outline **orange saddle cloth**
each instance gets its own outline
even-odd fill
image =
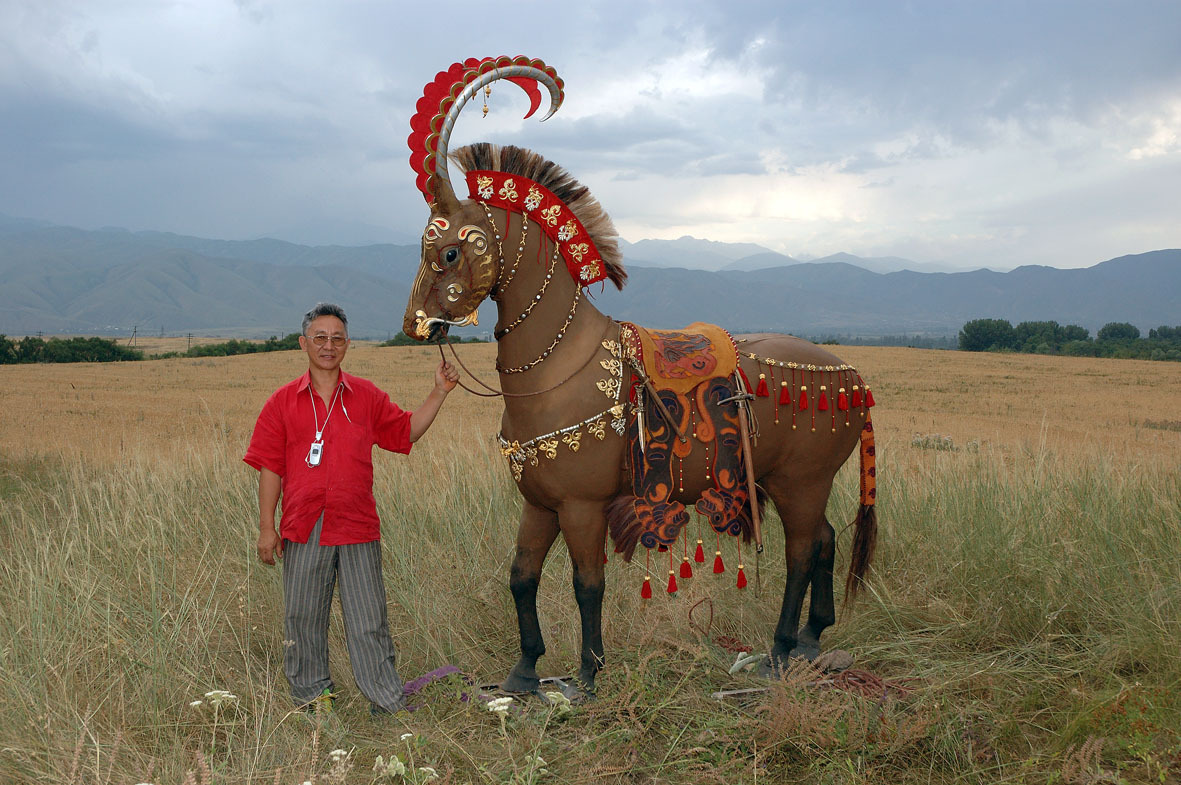
[[[671,390],[685,396],[702,382],[712,378],[731,376],[737,367],[738,357],[735,342],[726,330],[716,325],[696,322],[683,329],[672,331],[647,329],[625,321],[621,326],[621,341],[626,352],[640,364],[657,389]]]

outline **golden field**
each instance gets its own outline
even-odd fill
[[[845,361],[857,367],[875,391],[877,437],[887,445],[933,434],[950,437],[958,447],[972,442],[1002,454],[1043,448],[1069,457],[1092,453],[1118,456],[1132,463],[1181,464],[1181,363],[1007,354],[983,354],[901,348],[831,347]],[[59,453],[114,461],[126,452],[175,447],[178,440],[203,438],[215,427],[244,446],[262,403],[271,391],[304,371],[306,363],[297,351],[231,357],[160,360],[130,363],[0,366],[5,416],[0,423],[0,450],[13,457]],[[345,369],[373,380],[406,409],[415,406],[428,391],[439,354],[435,347],[384,347],[357,342],[350,350]],[[476,432],[491,437],[498,428],[499,404],[457,390],[444,410],[439,430],[448,430],[455,422],[474,423]],[[456,347],[467,366],[492,384],[495,345],[467,344]]]

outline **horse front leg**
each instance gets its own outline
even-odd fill
[[[581,618],[581,658],[578,681],[585,697],[594,698],[596,676],[604,663],[604,649],[602,640],[601,615],[605,584],[603,557],[606,533],[606,523],[602,502],[587,501],[565,503],[560,510],[559,518],[562,532],[573,563],[573,587]]]
[[[509,583],[517,614],[521,653],[520,658],[500,687],[507,692],[530,693],[538,691],[539,681],[536,671],[536,660],[546,652],[537,613],[536,598],[543,563],[559,531],[557,513],[525,501],[518,532],[515,556],[511,567]]]

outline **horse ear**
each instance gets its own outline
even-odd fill
[[[436,173],[429,177],[428,184],[433,198],[431,208],[432,214],[449,215],[459,212],[460,204],[449,181],[445,178]]]

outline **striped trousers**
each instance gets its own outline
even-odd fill
[[[283,564],[286,646],[284,667],[294,701],[300,705],[306,704],[334,686],[329,672],[328,633],[331,602],[335,586],[339,584],[348,653],[358,688],[378,708],[392,712],[404,709],[403,684],[396,670],[396,656],[387,621],[386,594],[382,576],[380,541],[338,546],[319,545],[322,525],[322,515],[306,543],[285,542]]]

